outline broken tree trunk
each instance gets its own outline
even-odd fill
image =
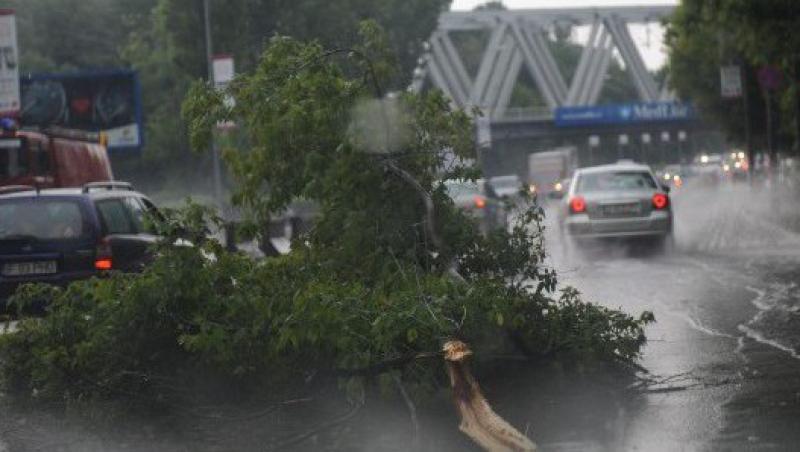
[[[444,345],[443,350],[457,411],[461,418],[459,429],[487,451],[537,451],[534,443],[494,412],[480,390],[479,386],[467,367],[466,360],[472,353],[468,346],[460,341],[449,341]]]

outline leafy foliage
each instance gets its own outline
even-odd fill
[[[17,333],[0,338],[0,361],[7,386],[70,402],[131,393],[164,399],[159,381],[179,379],[178,387],[190,387],[202,376],[214,375],[229,386],[250,387],[249,382],[278,388],[319,373],[356,381],[400,367],[408,381],[421,386],[435,384],[441,369],[418,360],[439,350],[444,339],[459,338],[473,345],[480,356],[492,351],[507,351],[512,345],[534,357],[567,352],[625,361],[635,360],[644,341],[643,328],[653,318],[648,312],[637,318],[581,301],[573,289],[556,296],[556,274],[543,266],[541,210],[532,205],[511,227],[482,234],[476,222],[454,206],[440,181],[470,174],[468,168],[444,168],[447,152],[468,158],[473,152],[469,119],[465,112],[454,111],[440,93],[384,95],[381,87],[391,70],[380,30],[372,22],[362,25],[363,42],[351,49],[330,50],[284,37],[274,37],[255,71],[238,79],[230,89],[236,106],[226,106],[220,93],[198,83],[183,106],[195,146],[202,147],[218,119],[236,120],[247,133],[248,148],[227,150],[226,157],[238,182],[235,200],[258,224],[299,196],[319,204],[320,215],[311,231],[294,242],[290,255],[260,260],[225,251],[207,236],[208,212],[197,206],[170,214],[161,225],[164,239],[154,264],[138,275],[119,275],[72,284],[67,290],[30,286],[16,295],[15,303],[45,302],[49,307],[46,317],[23,319]],[[177,237],[189,238],[195,246],[173,246]]]

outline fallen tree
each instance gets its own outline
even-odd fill
[[[558,290],[555,272],[543,266],[542,211],[532,203],[509,228],[482,234],[474,221],[455,207],[441,185],[445,179],[476,177],[475,169],[459,167],[444,168],[446,152],[469,159],[474,154],[471,121],[466,113],[453,110],[441,93],[385,95],[380,88],[382,77],[390,76],[392,65],[385,54],[380,31],[366,23],[362,47],[334,51],[282,37],[273,38],[254,73],[241,76],[229,88],[235,104],[224,102],[224,95],[198,83],[184,105],[196,148],[204,148],[217,121],[235,121],[243,132],[237,141],[247,145],[224,152],[238,186],[233,200],[248,214],[246,227],[253,231],[299,196],[317,203],[321,213],[313,228],[296,240],[289,255],[258,260],[226,250],[207,236],[207,225],[215,218],[209,210],[196,205],[168,214],[169,220],[161,224],[160,256],[143,273],[78,282],[65,289],[28,285],[15,296],[14,304],[43,303],[50,306],[44,318],[23,318],[16,333],[0,337],[0,371],[6,388],[16,394],[35,394],[36,400],[58,401],[77,408],[111,402],[126,407],[177,407],[209,386],[242,396],[267,387],[275,398],[303,382],[338,378],[348,394],[393,372],[409,397],[446,384],[439,353],[444,342],[456,339],[472,345],[478,357],[512,351],[536,358],[566,353],[632,363],[645,341],[643,329],[653,318],[648,312],[637,318],[581,300],[575,289]],[[193,247],[171,247],[178,237],[192,241]]]

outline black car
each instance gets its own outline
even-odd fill
[[[148,212],[158,215],[155,205],[143,195],[133,190],[130,184],[119,182],[99,182],[86,185],[81,188],[37,190],[29,186],[0,187],[0,308],[4,308],[8,298],[21,283],[41,282],[65,285],[73,281],[101,274],[110,270],[135,271],[141,270],[150,258],[150,246],[158,238],[146,230],[145,218]]]

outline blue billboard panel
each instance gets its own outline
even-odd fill
[[[694,119],[696,115],[693,108],[690,104],[675,102],[653,102],[649,103],[620,104],[591,107],[562,107],[555,110],[554,122],[557,127],[595,126],[600,125],[620,125],[654,122],[684,121]]]
[[[134,71],[125,69],[111,70],[23,75],[20,79],[21,101],[20,119],[22,126],[58,126],[94,132],[104,132],[108,138],[108,149],[114,151],[139,151],[143,145],[143,131],[141,91],[137,75]]]

